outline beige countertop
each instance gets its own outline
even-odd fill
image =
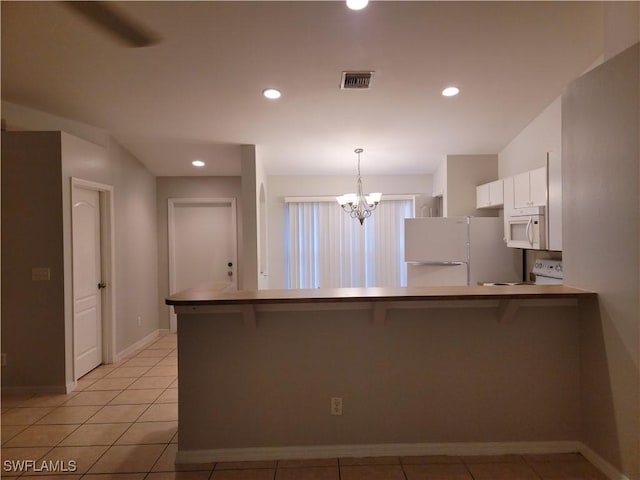
[[[283,289],[248,291],[227,291],[215,286],[205,286],[189,289],[166,298],[166,304],[176,306],[233,305],[254,305],[304,303],[374,302],[459,300],[560,299],[576,299],[596,295],[592,292],[562,285],[526,285],[504,286],[481,286],[426,287],[397,287],[310,289]]]

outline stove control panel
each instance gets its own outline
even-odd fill
[[[534,264],[532,271],[537,277],[549,277],[559,279],[563,279],[563,269],[561,260],[543,259],[537,259]]]

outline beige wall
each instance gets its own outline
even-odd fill
[[[499,171],[500,179],[544,166],[547,152],[556,152],[559,156],[562,148],[562,97],[558,97],[523,129],[499,154]],[[594,60],[593,65],[587,71],[598,66],[604,60],[611,58],[640,40],[640,2],[617,2],[603,2],[602,6],[603,16],[603,47],[604,53],[602,57]]]
[[[554,152],[560,157],[562,141],[561,130],[561,98],[559,97],[542,112],[499,153],[499,178],[504,178],[545,166],[548,152]]]
[[[49,185],[55,180],[62,189],[58,201],[63,245],[60,251],[64,272],[64,319],[61,348],[65,357],[62,369],[63,380],[56,383],[59,389],[71,384],[73,380],[71,292],[70,231],[70,176],[113,186],[114,194],[116,302],[115,307],[115,354],[122,352],[158,329],[157,284],[157,243],[155,178],[139,161],[123,148],[104,130],[75,121],[7,102],[2,102],[2,120],[8,130],[52,130],[58,138],[58,158],[60,173],[57,177],[37,173],[33,182],[37,189],[39,183]],[[33,347],[30,357],[41,371],[47,371],[53,362],[42,362],[44,357],[33,352],[46,351],[46,348]],[[20,381],[22,385],[38,388],[43,383],[36,377],[23,376]],[[141,326],[137,325],[137,316],[141,316]],[[31,132],[36,138],[43,132]],[[52,239],[43,236],[49,246]],[[3,371],[3,386],[5,382],[6,367]],[[3,169],[7,158],[3,155]],[[3,342],[11,339],[3,335]],[[3,296],[3,309],[7,297]],[[2,206],[10,208],[9,203]]]
[[[476,186],[498,179],[498,155],[448,155],[446,159],[446,186],[443,197],[443,216],[449,217],[470,215],[475,216],[498,216],[498,211],[494,209],[476,209]]]
[[[43,390],[65,388],[65,343],[64,282],[61,167],[61,140],[59,132],[2,132],[2,213],[2,234],[1,238],[2,266],[1,311],[2,319],[2,352],[7,354],[7,365],[2,367],[2,387],[39,387]],[[51,281],[31,281],[31,270],[34,266],[51,268]]]
[[[70,176],[114,186],[115,203],[115,241],[117,286],[116,315],[116,353],[124,350],[158,328],[158,314],[155,300],[150,300],[149,295],[157,299],[156,280],[156,218],[155,177],[129,152],[121,146],[104,130],[70,119],[60,117],[19,105],[2,101],[2,118],[9,130],[60,130],[66,132],[66,155],[62,165],[64,177],[62,181],[64,192],[68,192]],[[142,325],[137,327],[137,316],[142,316]],[[65,231],[68,236],[70,224],[66,221]],[[65,193],[63,200],[68,201],[69,196]],[[62,209],[66,216],[68,210]]]
[[[1,104],[2,121],[5,128],[12,131],[20,130],[39,131],[64,131],[77,137],[88,141],[94,144],[107,148],[110,140],[110,135],[106,130],[102,129],[70,119],[61,117],[3,100]]]
[[[115,224],[116,278],[117,282],[116,301],[116,351],[120,352],[159,328],[158,308],[155,300],[158,296],[157,285],[157,236],[156,213],[156,190],[155,177],[134,157],[116,142],[112,140],[109,146],[109,161],[115,195]],[[141,316],[141,327],[137,326],[137,316]]]
[[[287,268],[287,244],[285,223],[286,219],[286,206],[283,199],[287,196],[336,196],[355,191],[356,187],[356,178],[352,176],[316,176],[268,176],[267,181],[268,186],[267,199],[269,264],[268,288],[286,288]],[[366,192],[382,191],[384,200],[384,194],[420,194],[428,198],[431,194],[432,180],[432,175],[420,175],[406,176],[399,175],[395,176],[363,176],[363,185]],[[420,206],[417,201],[416,212],[420,212]],[[336,202],[336,208],[340,208]]]
[[[70,366],[74,362],[71,352],[72,336],[71,255],[70,182],[72,177],[113,186],[114,206],[115,300],[115,354],[122,352],[158,329],[157,288],[157,256],[155,178],[140,162],[111,138],[106,149],[84,140],[62,132],[62,181],[63,189],[62,208],[64,220],[65,244],[64,256],[68,282],[65,292],[67,325],[67,378],[72,379]],[[137,320],[138,316],[142,319],[139,327]]]
[[[630,46],[640,41],[640,3],[636,1],[616,1],[614,2],[603,2],[604,26],[604,59],[607,60],[615,56],[623,51]]]
[[[71,260],[71,177],[114,186],[115,262],[116,307],[115,314],[115,353],[120,352],[158,329],[157,290],[157,261],[155,179],[139,162],[114,141],[109,142],[107,149],[59,131],[55,132],[3,132],[3,182],[12,182],[6,186],[6,194],[16,197],[2,202],[3,254],[7,256],[7,263],[3,262],[3,340],[3,353],[6,344],[11,351],[22,346],[22,351],[12,355],[20,375],[12,376],[10,367],[3,371],[3,385],[41,390],[54,385],[61,391],[73,382],[73,354]],[[52,267],[51,282],[31,282],[31,267]],[[4,285],[13,287],[14,283],[5,283],[15,275],[25,281],[21,286],[22,295],[15,295],[4,291]],[[34,339],[23,344],[24,327]],[[14,318],[22,318],[20,326],[12,329]],[[22,312],[38,307],[26,317]],[[42,331],[44,345],[37,343]],[[142,318],[141,326],[137,326],[137,316]],[[23,251],[24,258],[13,257]],[[61,307],[55,307],[58,300],[62,301]],[[62,354],[61,364],[56,360]],[[40,195],[50,195],[46,200]]]
[[[576,440],[580,435],[579,384],[579,322],[574,308],[523,308],[512,323],[498,323],[495,308],[390,309],[385,326],[372,325],[369,310],[347,310],[348,304],[342,309],[315,311],[258,311],[256,329],[245,326],[239,313],[191,314],[180,317],[179,353],[180,405],[180,452],[196,450],[204,462],[209,449],[308,446],[332,446],[388,444],[392,455],[399,444],[428,444],[466,442],[559,442]],[[330,397],[343,397],[343,416],[330,416]]]
[[[159,324],[160,329],[169,329],[169,308],[164,301],[169,294],[169,265],[168,242],[168,198],[236,198],[237,218],[238,225],[241,225],[242,217],[242,207],[240,177],[232,176],[228,177],[156,177],[157,205],[157,238],[158,242],[157,273]],[[238,264],[242,263],[243,252],[239,247],[238,252]],[[241,245],[239,236],[237,245]]]
[[[447,174],[447,164],[446,158],[440,162],[433,175],[433,186],[432,190],[434,195],[439,196],[444,196],[446,190]]]
[[[563,162],[563,230],[565,283],[598,292],[599,304],[583,309],[581,319],[581,379],[582,439],[595,452],[632,479],[640,479],[640,345],[640,302],[638,293],[640,289],[640,150],[639,141],[640,71],[639,48],[637,44],[570,84],[562,98]]]

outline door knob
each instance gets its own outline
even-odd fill
[[[228,267],[232,267],[233,265],[233,263],[232,262],[228,262]]]
[[[99,288],[97,289],[102,289],[106,288],[106,283],[102,282],[100,283],[99,283],[97,287]]]

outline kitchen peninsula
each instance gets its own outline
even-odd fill
[[[526,286],[227,291],[202,287],[179,293],[165,300],[178,313],[179,397],[179,447],[177,461],[181,463],[238,460],[378,455],[505,453],[573,451],[579,436],[579,357],[578,304],[595,300],[596,294],[564,286]]]

